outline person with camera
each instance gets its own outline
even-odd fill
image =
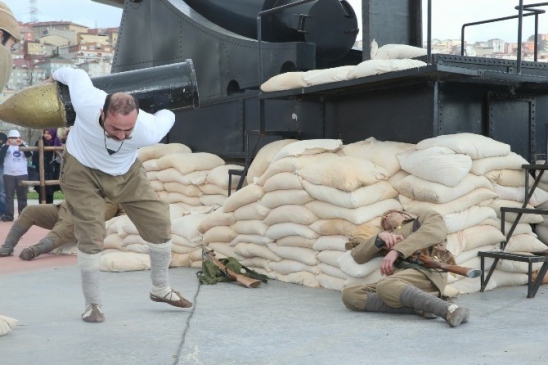
[[[4,168],[4,173],[3,177],[6,200],[6,211],[0,218],[3,222],[10,222],[14,220],[14,199],[16,193],[17,195],[19,215],[27,205],[27,187],[20,184],[22,180],[28,180],[28,162],[27,158],[32,156],[32,152],[26,151],[20,151],[20,147],[27,147],[20,135],[19,131],[15,130],[10,130],[8,134],[8,139],[5,145],[0,148],[0,163],[2,163]]]

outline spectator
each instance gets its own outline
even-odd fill
[[[59,178],[60,167],[58,155],[57,151],[43,151],[44,159],[43,163],[44,167],[44,176],[45,180],[58,180]],[[52,204],[53,202],[54,192],[60,190],[60,185],[45,185],[45,196],[42,196],[42,189],[40,185],[33,187],[39,195],[39,200],[41,203]],[[57,128],[51,128],[49,129],[44,129],[42,138],[44,147],[57,147],[61,146],[61,143],[57,136]],[[39,152],[33,154],[32,158],[32,162],[39,172],[40,165],[39,156]],[[38,146],[39,142],[38,140],[35,145]]]
[[[6,199],[6,212],[0,217],[3,222],[14,221],[14,200],[15,194],[17,194],[18,204],[18,213],[20,214],[27,204],[27,187],[20,184],[22,180],[28,180],[28,162],[27,158],[32,156],[32,152],[21,152],[19,147],[27,147],[21,137],[19,131],[15,130],[10,130],[8,134],[8,140],[6,144],[0,148],[0,162],[3,163],[4,172],[3,177]]]
[[[3,164],[0,163],[0,217],[4,214],[6,209],[5,194],[3,178],[3,171],[4,169]],[[4,132],[0,132],[0,148],[4,146],[6,144],[7,140],[7,136]]]

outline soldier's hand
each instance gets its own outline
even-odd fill
[[[379,233],[378,237],[384,242],[387,248],[392,249],[397,243],[402,241],[405,238],[401,235],[396,235],[386,231]]]
[[[381,263],[380,270],[381,274],[384,276],[388,276],[392,275],[393,271],[393,267],[394,263],[398,257],[398,252],[394,250],[391,250],[383,259]]]

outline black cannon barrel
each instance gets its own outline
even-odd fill
[[[168,65],[151,67],[137,70],[122,72],[105,76],[97,77],[91,79],[94,86],[108,93],[123,92],[130,93],[138,99],[140,109],[153,113],[162,109],[169,109],[173,111],[199,107],[199,96],[196,75],[192,60],[188,59],[183,62]],[[64,107],[66,115],[66,125],[73,125],[76,115],[71,102],[68,86],[57,82],[60,101]]]
[[[346,0],[318,0],[288,8],[266,15],[261,19],[262,25],[262,40],[269,42],[311,42],[316,44],[317,56],[329,60],[335,60],[347,54],[355,43],[358,32],[358,23],[354,10]],[[296,2],[296,0],[184,0],[188,5],[202,16],[214,23],[230,31],[249,38],[257,39],[257,17],[259,12]]]

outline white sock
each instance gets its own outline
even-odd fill
[[[171,288],[170,286],[160,288],[153,285],[151,290],[151,294],[161,298],[165,298],[171,300],[177,300],[181,299]]]

